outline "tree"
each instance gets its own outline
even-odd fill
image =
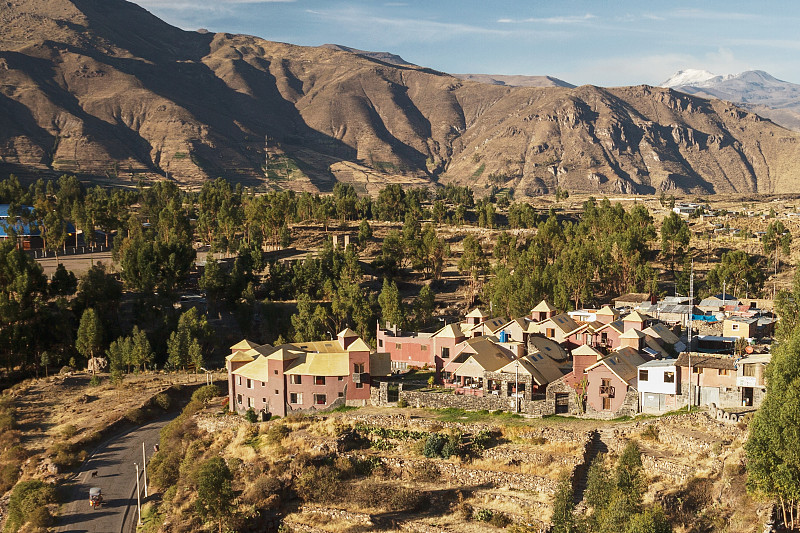
[[[362,219],[359,225],[358,237],[359,245],[363,248],[372,237],[372,229],[370,225],[366,219]]]
[[[220,299],[226,291],[226,279],[228,278],[216,260],[212,258],[206,261],[206,264],[198,284],[201,289],[204,290],[211,304],[211,308],[215,313]]]
[[[222,533],[224,520],[233,513],[235,493],[232,488],[233,475],[222,457],[214,457],[202,464],[197,473],[197,490],[198,494],[197,507],[200,514],[205,518],[210,518],[218,521],[219,532]]]
[[[191,364],[195,365],[195,371],[199,371],[200,366],[202,366],[202,342],[211,334],[205,316],[200,316],[196,308],[192,308],[183,313],[179,319],[177,329],[172,332],[167,342],[168,363],[174,368],[182,368]]]
[[[771,361],[766,370],[765,380],[767,391],[762,404],[752,420],[748,440],[745,445],[748,475],[747,486],[750,492],[778,499],[784,524],[791,529],[795,528],[800,518],[798,504],[800,497],[800,434],[797,430],[800,425],[800,329],[795,328],[773,351]]]
[[[76,350],[88,360],[97,356],[101,353],[103,338],[102,325],[98,316],[93,308],[87,308],[82,314],[77,334],[76,345]]]
[[[389,221],[401,221],[405,218],[406,204],[405,200],[406,196],[405,191],[400,184],[390,184],[380,191],[375,204],[378,219]]]
[[[297,304],[297,312],[291,316],[291,322],[294,333],[293,338],[295,342],[311,341],[318,340],[324,337],[329,330],[326,326],[327,318],[327,314],[321,305],[314,305],[307,294],[302,294],[298,297]]]
[[[74,294],[76,291],[78,283],[73,271],[67,271],[63,264],[59,263],[52,277],[49,289],[50,294],[56,296],[68,296]]]
[[[777,315],[781,317],[777,324],[776,331],[776,337],[780,342],[789,338],[792,334],[800,325],[800,268],[795,273],[791,291],[782,290],[778,292],[775,301],[775,308]]]
[[[690,240],[690,234],[688,225],[676,212],[671,212],[663,221],[661,230],[662,248],[662,252],[665,254],[669,253],[670,263],[670,269],[674,276],[675,256],[683,253],[683,247],[688,245]]]
[[[774,267],[776,276],[778,271],[780,254],[789,255],[790,251],[790,246],[792,239],[792,235],[785,227],[780,220],[771,222],[768,226],[766,234],[763,235],[762,240],[763,247],[766,254],[775,253]]]
[[[574,496],[571,480],[569,475],[563,475],[559,481],[553,501],[553,511],[551,520],[552,526],[550,530],[553,533],[573,533],[578,530],[574,514],[575,505]]]
[[[738,295],[741,289],[746,289],[753,292],[759,291],[763,287],[765,276],[758,264],[758,256],[752,256],[741,250],[732,250],[722,254],[720,263],[716,265],[708,272],[707,281],[709,287],[713,293],[721,291],[724,284],[729,294]]]
[[[465,237],[463,243],[464,251],[458,263],[458,269],[469,278],[470,284],[470,289],[468,301],[468,305],[472,304],[476,290],[478,280],[483,276],[488,266],[488,261],[484,254],[483,249],[477,238],[470,234]]]
[[[413,305],[415,312],[415,319],[417,327],[421,329],[429,325],[432,320],[435,307],[435,296],[433,291],[429,285],[423,285]]]
[[[395,282],[384,279],[383,287],[379,296],[378,300],[381,310],[381,318],[383,324],[391,324],[401,328],[405,326],[405,315],[403,303],[397,286]]]
[[[144,371],[148,365],[152,364],[155,356],[148,339],[145,331],[139,329],[138,326],[134,326],[131,335],[131,354],[130,361],[133,366],[140,366]],[[199,342],[198,347],[199,350]]]

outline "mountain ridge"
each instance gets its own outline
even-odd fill
[[[601,193],[650,193],[673,190],[698,193],[800,191],[795,171],[800,151],[800,136],[729,103],[704,99],[667,89],[642,86],[607,89],[596,87],[516,87],[468,81],[412,64],[398,65],[353,51],[270,42],[253,36],[185,31],[170,26],[143,9],[122,0],[27,0],[9,4],[2,14],[5,29],[0,36],[0,172],[68,172],[109,183],[133,183],[138,179],[167,177],[191,188],[220,175],[250,186],[313,192],[329,191],[337,181],[353,183],[360,192],[373,194],[390,182],[413,187],[452,182],[472,186],[481,194],[492,186],[512,188],[520,195],[535,195],[563,188]]]

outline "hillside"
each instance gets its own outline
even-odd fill
[[[534,195],[563,188],[601,193],[676,190],[691,192],[798,192],[800,136],[732,105],[647,86],[607,89],[592,87],[516,87],[468,82],[423,67],[394,65],[350,51],[319,47],[301,47],[240,35],[187,32],[168,25],[136,5],[120,0],[29,0],[7,4],[0,15],[3,29],[0,41],[0,173],[68,172],[107,182],[132,183],[140,177],[168,176],[189,187],[221,175],[248,185],[315,191],[329,191],[337,180],[356,184],[359,191],[374,193],[386,184],[427,185],[435,181],[484,186],[514,187],[518,194]]]

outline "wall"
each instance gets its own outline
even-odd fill
[[[670,366],[651,367],[639,367],[639,374],[643,370],[647,370],[648,374],[648,381],[637,380],[637,389],[643,393],[677,394],[680,381],[680,367]],[[664,374],[667,372],[673,372],[674,378],[673,383],[664,383]]]
[[[596,411],[601,412],[607,411],[612,412],[618,411],[622,406],[628,387],[624,382],[606,367],[604,365],[600,365],[591,370],[586,374],[589,384],[587,392],[587,407],[590,406]],[[615,392],[615,396],[610,399],[610,409],[606,410],[603,409],[602,398],[600,392],[600,387],[603,379],[608,379]]]
[[[586,417],[590,418],[609,419],[625,416],[633,417],[637,415],[639,411],[639,393],[634,390],[629,390],[621,398],[620,406],[616,409],[608,410],[597,410],[587,401],[587,406]]]

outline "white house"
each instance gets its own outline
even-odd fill
[[[681,393],[680,382],[680,369],[677,365],[677,359],[662,359],[647,362],[638,366],[638,389],[640,396],[640,406],[641,412],[651,414],[659,414],[677,409],[685,402],[680,400]]]

